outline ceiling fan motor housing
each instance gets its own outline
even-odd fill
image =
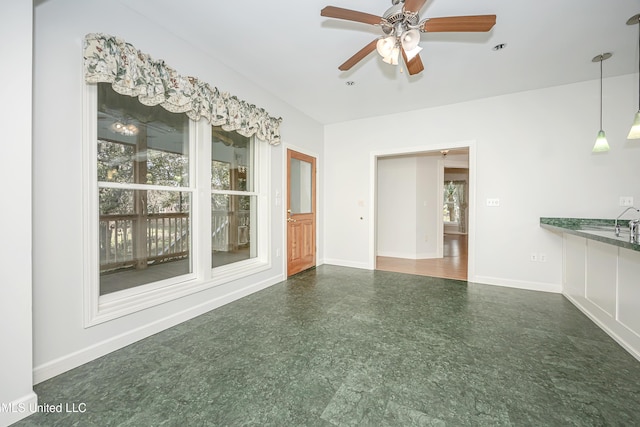
[[[407,12],[404,11],[403,1],[397,0],[399,1],[393,0],[394,5],[383,14],[383,22],[381,23],[381,27],[384,33],[388,35],[394,33],[394,28],[398,29],[398,23],[400,23],[403,30],[408,28],[417,26],[419,22],[419,18],[417,13]]]

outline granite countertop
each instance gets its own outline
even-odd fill
[[[547,229],[575,235],[589,239],[637,251],[640,251],[640,244],[636,242],[631,242],[629,232],[627,225],[629,220],[618,220],[621,227],[620,237],[615,235],[614,230],[615,220],[611,219],[594,219],[560,218],[540,217],[540,226]]]

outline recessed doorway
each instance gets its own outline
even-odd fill
[[[445,234],[443,241],[443,258],[421,259],[414,259],[398,258],[377,256],[376,269],[380,270],[435,277],[462,280],[467,280],[468,274],[468,238],[466,234]]]
[[[470,180],[470,147],[455,148],[376,157],[375,226],[375,269],[459,280],[469,280],[469,246],[470,202],[473,189]]]

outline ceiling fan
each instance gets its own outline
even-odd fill
[[[488,32],[495,24],[497,15],[458,16],[420,19],[419,12],[427,0],[392,0],[392,6],[382,16],[378,16],[362,12],[331,6],[327,6],[321,10],[321,16],[380,26],[384,35],[374,40],[359,51],[340,66],[338,70],[347,71],[376,49],[385,62],[396,66],[401,53],[410,76],[424,71],[423,63],[418,53],[423,49],[419,46],[420,38],[420,32]]]

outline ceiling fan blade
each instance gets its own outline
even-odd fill
[[[339,66],[339,70],[346,71],[350,69],[369,54],[375,50],[376,50],[376,45],[378,40],[377,38],[367,45],[346,61],[343,64]]]
[[[426,2],[426,0],[405,0],[404,5],[405,12],[406,11],[415,12],[415,13],[419,12]]]
[[[405,51],[402,47],[401,51],[408,71],[410,75],[418,74],[424,70],[424,66],[421,59],[419,54],[415,55],[409,62]]]
[[[431,18],[424,22],[422,30],[428,32],[489,32],[496,22],[496,15],[477,15],[475,16],[459,16],[451,17]]]
[[[321,10],[321,16],[346,20],[370,24],[374,25],[379,24],[383,21],[383,18],[378,16],[362,12],[331,6],[327,6]]]

